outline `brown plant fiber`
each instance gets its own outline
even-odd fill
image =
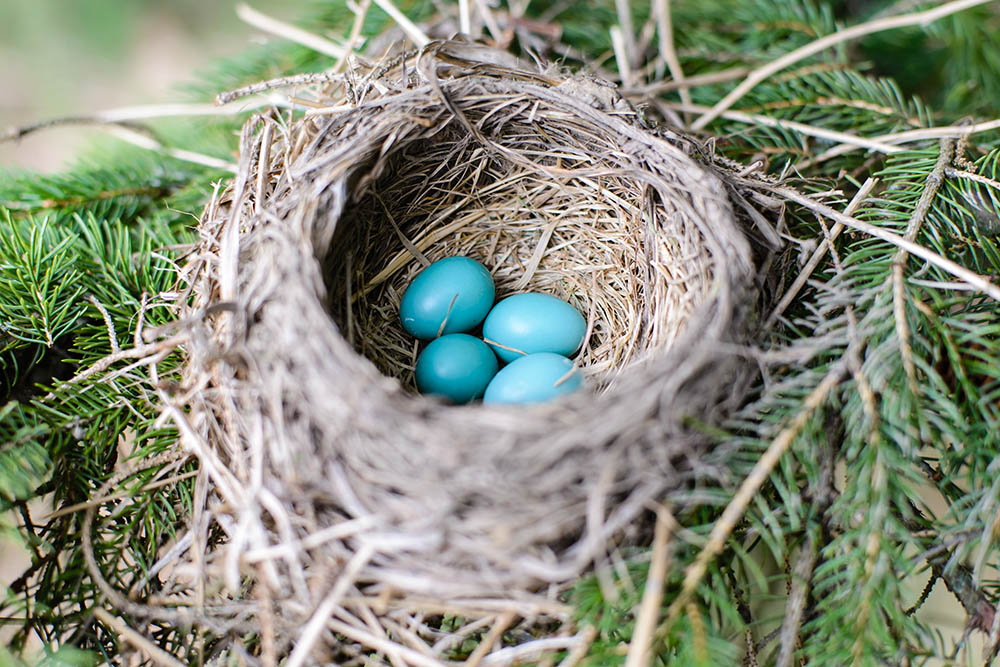
[[[740,342],[753,273],[749,245],[737,224],[722,180],[694,160],[698,144],[671,131],[651,131],[612,86],[550,70],[529,69],[505,55],[465,43],[438,42],[375,68],[354,67],[343,80],[310,88],[311,109],[299,120],[275,114],[258,117],[243,132],[240,173],[204,212],[200,247],[185,271],[194,298],[182,315],[191,333],[183,382],[173,395],[173,415],[213,486],[205,511],[225,531],[225,540],[205,555],[206,576],[218,576],[258,608],[266,650],[309,652],[343,637],[374,649],[389,641],[396,664],[433,664],[451,645],[424,615],[451,610],[472,621],[503,613],[560,615],[559,590],[624,542],[648,545],[652,536],[637,528],[640,516],[706,472],[707,441],[687,420],[712,423],[735,401],[743,366],[731,351]],[[418,346],[398,325],[399,296],[423,264],[449,255],[472,255],[494,273],[499,297],[530,289],[571,301],[588,319],[589,334],[578,360],[588,379],[588,390],[553,404],[527,407],[449,406],[413,393],[413,368]],[[482,664],[502,663],[493,653]]]

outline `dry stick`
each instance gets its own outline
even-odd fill
[[[118,493],[93,499],[65,507],[53,512],[47,516],[45,520],[48,521],[64,515],[73,513],[101,505],[112,501],[134,496],[133,492],[127,491],[123,491]],[[179,475],[147,484],[140,488],[136,493],[142,493],[173,484],[190,478],[199,474],[199,471],[191,471]]]
[[[344,57],[348,54],[349,50],[315,34],[261,13],[244,3],[236,5],[237,16],[246,23],[260,30],[303,45],[317,52],[322,53],[336,59]]]
[[[624,52],[627,62],[629,71],[632,71],[638,60],[638,49],[635,40],[635,32],[634,25],[632,21],[631,9],[629,0],[615,0],[616,11],[619,29],[623,38]]]
[[[776,667],[791,667],[796,641],[801,625],[802,618],[810,587],[810,581],[817,558],[818,551],[817,538],[814,532],[810,531],[807,540],[798,557],[792,572],[792,583],[788,598],[787,609],[781,628],[778,657],[776,661]]]
[[[589,625],[578,635],[580,640],[567,655],[565,659],[559,663],[558,667],[575,667],[586,657],[590,647],[597,636],[598,632],[596,627]]]
[[[686,84],[684,73],[676,53],[673,35],[670,0],[655,0],[653,8],[656,17],[659,40],[659,55],[666,63],[673,79],[679,86],[679,92],[682,102],[687,105],[693,104],[689,88]]]
[[[140,346],[143,342],[143,331],[145,323],[145,317],[148,306],[148,295],[144,290],[141,296],[140,307],[134,332],[133,341],[133,346]]]
[[[261,212],[265,196],[265,191],[270,175],[270,153],[273,128],[273,123],[265,123],[262,135],[261,143],[261,147],[258,160],[258,171],[257,175],[254,208],[256,215]]]
[[[236,173],[238,167],[231,162],[188,150],[172,148],[166,146],[160,142],[144,134],[120,125],[110,125],[106,128],[109,133],[126,142],[155,152],[159,152],[179,160]]]
[[[771,76],[797,62],[843,42],[874,33],[914,25],[926,25],[939,19],[975,6],[986,4],[992,0],[956,0],[929,10],[870,21],[838,31],[803,46],[754,71],[738,86],[692,124],[692,129],[699,130],[717,118],[757,85]]]
[[[118,617],[113,616],[101,608],[95,607],[92,612],[98,620],[110,627],[121,637],[141,651],[145,656],[155,663],[167,667],[184,667],[184,664],[170,655],[141,634],[130,627]]]
[[[963,136],[1000,129],[1000,119],[962,126],[945,126],[920,129],[882,135],[870,138],[873,141],[888,143],[906,143],[930,139],[938,139],[946,137],[958,138]],[[845,144],[832,148],[811,159],[795,165],[801,170],[835,157],[857,150],[860,146]]]
[[[484,22],[495,44],[500,44],[503,39],[503,33],[486,0],[476,0],[477,7]]]
[[[471,36],[471,15],[469,3],[469,0],[459,0],[460,30],[462,34]]]
[[[662,505],[656,509],[657,519],[654,530],[654,537],[650,568],[638,614],[636,618],[634,634],[627,653],[625,667],[643,667],[649,664],[653,637],[661,605],[664,586],[670,558],[670,553],[667,547],[672,533],[677,524],[669,510]]]
[[[624,95],[652,95],[684,88],[689,89],[695,87],[718,84],[741,78],[747,75],[751,70],[745,67],[734,67],[729,69],[686,77],[683,81],[669,80],[651,83],[646,85],[623,89]]]
[[[496,642],[511,624],[518,615],[513,612],[508,611],[503,613],[498,617],[488,633],[479,644],[464,664],[464,667],[478,667],[485,656],[492,649]]]
[[[764,328],[769,328],[783,313],[799,293],[829,248],[831,240],[835,240],[844,228],[842,223],[838,222],[831,228],[829,237],[822,240],[799,274],[764,323]],[[851,215],[866,198],[879,180],[872,178],[868,178],[844,210],[844,215]]]
[[[113,354],[117,354],[121,353],[121,349],[117,339],[117,335],[113,321],[109,313],[106,309],[93,295],[89,295],[88,299],[98,310],[101,314],[107,327],[111,349]]]
[[[260,626],[260,655],[262,664],[270,667],[278,665],[276,645],[275,617],[270,585],[266,580],[265,567],[258,565],[257,569],[260,582],[254,589],[254,596],[257,601],[259,611],[258,616],[258,622]]]
[[[848,366],[857,384],[857,389],[862,401],[866,415],[870,418],[869,431],[870,445],[877,446],[879,435],[879,413],[877,407],[877,400],[870,384],[862,369],[860,354],[863,344],[858,334],[858,322],[853,305],[849,301],[844,308],[847,321],[847,328],[849,339],[849,346],[847,353]],[[843,275],[844,269],[837,250],[834,246],[830,231],[824,219],[816,215],[827,242],[833,266],[838,275]]]
[[[789,200],[797,203],[834,221],[873,237],[878,238],[921,258],[960,279],[994,299],[1000,302],[1000,289],[986,278],[929,249],[919,245],[887,230],[843,214],[802,194],[791,188],[762,182],[762,187]]]
[[[947,167],[944,171],[945,175],[951,178],[956,178],[972,180],[981,184],[989,186],[1000,191],[1000,181],[968,171],[956,169],[952,167]]]
[[[259,82],[235,89],[217,94],[216,103],[219,107],[236,106],[246,110],[257,108],[285,100],[284,97],[263,98],[261,103],[249,103],[238,105],[232,104],[235,100],[265,92],[279,88],[298,85],[306,85],[331,82],[336,77],[329,72],[319,72],[301,74],[278,78]],[[281,106],[288,106],[286,103]]]
[[[422,48],[426,46],[431,41],[429,37],[388,0],[374,0],[376,4],[392,18],[400,27],[417,47]]]
[[[386,638],[379,637],[366,631],[332,617],[327,623],[329,629],[363,645],[371,649],[387,653],[396,653],[410,665],[414,667],[445,667],[445,663],[427,656],[413,649],[397,644]]]
[[[324,600],[319,605],[303,629],[294,645],[295,647],[288,659],[285,667],[300,667],[309,659],[312,648],[331,620],[333,612],[341,602],[349,587],[353,584],[361,570],[366,566],[373,555],[375,550],[370,543],[364,543],[354,555],[339,574],[336,584]]]
[[[619,26],[613,25],[609,30],[616,62],[623,87],[633,85],[633,73],[630,61],[628,57],[628,51],[622,31]]]
[[[106,356],[60,385],[47,395],[43,400],[48,401],[56,397],[63,386],[75,384],[109,368],[114,364],[125,359],[134,358],[141,359],[151,357],[160,352],[174,349],[187,340],[187,335],[178,335],[155,343],[143,345]]]
[[[133,106],[110,109],[88,114],[49,119],[10,129],[0,136],[0,142],[19,139],[34,132],[58,126],[87,124],[102,125],[106,124],[111,125],[133,123],[137,121],[179,117],[216,116],[236,115],[263,106],[279,104],[283,101],[279,98],[269,99],[266,98],[249,103],[236,105],[232,104],[219,105],[213,104],[166,104]]]
[[[719,115],[725,119],[755,125],[762,125],[779,129],[784,128],[790,129],[805,135],[878,151],[888,154],[902,151],[904,149],[876,139],[867,138],[844,132],[840,132],[793,121],[777,119],[765,115],[753,114],[737,111],[726,111]],[[680,104],[662,101],[657,101],[660,105],[674,110],[700,113],[705,112],[710,109],[702,105],[688,104]]]
[[[365,19],[370,9],[371,0],[361,0],[360,5],[353,7],[355,18],[345,46],[346,54],[337,61],[332,69],[333,74],[340,74],[347,63],[348,56],[352,54],[361,36]]]
[[[770,444],[748,475],[713,527],[706,544],[686,571],[682,589],[669,608],[666,619],[657,632],[657,636],[662,638],[667,634],[705,575],[709,564],[722,550],[727,540],[756,494],[769,477],[774,468],[815,411],[822,403],[830,392],[840,381],[846,369],[846,356],[835,363],[817,386],[805,399],[801,410]]]
[[[904,271],[908,254],[905,249],[901,248],[896,251],[892,266],[893,300],[893,311],[899,348],[910,391],[917,396],[921,393],[916,376],[916,371],[910,341],[910,332],[906,317],[904,282]],[[940,140],[940,150],[938,158],[933,169],[926,178],[922,194],[908,222],[904,237],[908,241],[914,241],[924,221],[932,203],[945,177],[944,172],[953,159],[955,142],[951,139],[945,138]]]
[[[580,636],[572,637],[557,637],[535,640],[516,646],[507,647],[486,656],[482,663],[486,667],[501,665],[523,664],[537,655],[549,651],[555,651],[575,647],[583,640]]]

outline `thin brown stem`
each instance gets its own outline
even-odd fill
[[[906,315],[906,297],[904,287],[904,271],[908,253],[905,248],[898,248],[892,264],[893,308],[896,331],[900,353],[910,392],[917,396],[922,393],[916,377],[916,370],[910,340],[910,330]],[[904,235],[905,239],[911,242],[915,240],[937,193],[945,177],[945,169],[951,163],[954,153],[954,141],[946,138],[941,140],[939,156],[933,169],[926,177],[923,192],[909,219]]]

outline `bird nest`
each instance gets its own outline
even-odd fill
[[[201,221],[202,243],[186,271],[193,297],[182,316],[190,332],[183,378],[170,409],[211,483],[211,501],[195,509],[216,521],[224,536],[198,561],[252,608],[265,654],[348,661],[350,650],[381,650],[399,664],[433,664],[488,618],[507,612],[530,618],[563,615],[561,588],[623,544],[648,545],[648,510],[707,472],[708,440],[688,424],[714,420],[731,404],[741,367],[728,344],[739,340],[753,274],[749,246],[737,224],[722,180],[692,159],[697,143],[666,130],[653,131],[613,87],[596,80],[524,67],[506,55],[462,43],[441,42],[376,66],[356,66],[345,78],[311,87],[312,102],[304,117],[293,119],[276,112],[255,118],[244,130],[239,174],[212,202]],[[499,298],[520,291],[542,291],[570,301],[588,318],[587,336],[577,362],[588,378],[587,391],[538,406],[449,405],[415,393],[413,375],[417,344],[399,326],[400,294],[426,261],[454,255],[473,256],[493,273]],[[439,622],[445,613],[466,620],[465,631],[445,631]]]

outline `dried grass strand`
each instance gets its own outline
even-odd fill
[[[188,552],[199,609],[212,609],[205,581],[225,581],[230,596],[249,588],[247,612],[267,616],[270,653],[301,665],[322,651],[377,651],[395,664],[439,665],[453,641],[441,633],[435,614],[461,615],[467,628],[484,618],[522,620],[517,627],[529,632],[540,622],[569,623],[569,612],[556,598],[562,586],[615,552],[614,544],[653,501],[684,502],[685,480],[710,473],[709,441],[685,421],[693,415],[711,421],[738,403],[748,369],[736,354],[752,292],[752,257],[723,181],[732,174],[696,162],[697,144],[669,130],[653,134],[614,88],[555,70],[526,69],[502,53],[460,41],[440,42],[372,64],[349,58],[342,87],[316,80],[306,92],[321,112],[292,122],[267,113],[248,121],[241,136],[239,173],[207,206],[199,227],[201,241],[182,270],[192,295],[178,316],[185,336],[183,380],[176,388],[159,387],[165,418],[176,422],[183,446],[198,457],[214,501],[201,510],[227,537],[211,549],[200,524]],[[576,359],[591,389],[560,402],[533,407],[449,406],[415,394],[413,371],[419,345],[400,328],[397,311],[402,292],[425,263],[456,255],[475,257],[492,272],[499,298],[524,289],[554,294],[586,313],[588,340]],[[479,650],[480,665],[507,664],[592,642],[586,631],[572,637],[536,638],[523,644]],[[330,644],[335,633],[350,643]]]

